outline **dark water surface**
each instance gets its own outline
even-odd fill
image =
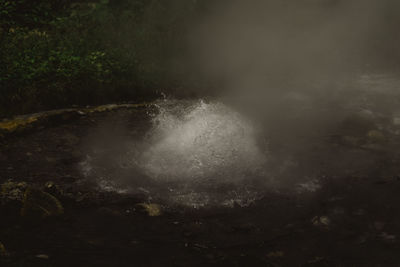
[[[400,215],[398,211],[400,200],[400,131],[399,81],[390,76],[362,76],[354,85],[361,89],[348,94],[348,100],[335,107],[313,105],[313,96],[290,94],[286,98],[295,112],[288,112],[281,116],[281,123],[273,124],[268,117],[257,120],[245,113],[239,113],[234,105],[224,104],[219,100],[205,101],[162,100],[145,108],[127,109],[89,114],[66,121],[55,122],[3,139],[0,148],[0,181],[21,181],[45,190],[50,181],[53,185],[50,194],[58,198],[64,207],[63,216],[34,220],[19,216],[19,202],[5,203],[0,208],[0,241],[10,254],[0,258],[4,266],[271,266],[395,266],[399,264]],[[151,217],[139,203],[155,204],[160,212]],[[319,120],[324,116],[304,117],[295,114],[322,114],[331,120]],[[308,104],[311,112],[301,113],[298,108],[307,109]]]

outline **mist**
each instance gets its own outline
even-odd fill
[[[360,157],[358,151],[343,151],[339,145],[361,146],[365,150],[377,145],[376,132],[390,132],[383,123],[391,125],[399,105],[399,80],[395,77],[396,67],[385,55],[387,48],[396,43],[395,32],[389,11],[396,6],[393,1],[255,1],[220,1],[204,4],[207,8],[193,17],[180,38],[182,53],[168,62],[172,73],[186,73],[186,77],[179,76],[185,85],[166,92],[168,96],[150,105],[146,120],[150,121],[141,135],[130,136],[130,126],[117,135],[114,126],[102,126],[100,138],[97,130],[88,139],[101,141],[88,146],[88,157],[82,164],[86,177],[97,181],[101,189],[135,193],[143,189],[150,198],[157,196],[165,200],[193,206],[240,201],[246,205],[260,193],[275,190],[295,193],[299,187],[318,187],[325,172],[332,176],[346,176],[349,169],[354,173],[365,175],[376,172],[376,167],[370,163],[378,159],[370,155],[354,164],[354,158]],[[110,140],[112,149],[107,148],[105,140]],[[232,192],[241,196],[231,198]],[[189,95],[190,99],[176,100]],[[131,119],[120,124],[130,124]]]
[[[388,9],[394,6],[388,1],[280,1],[260,1],[225,1],[215,8],[211,15],[202,17],[198,23],[198,29],[193,31],[192,41],[193,57],[199,69],[204,74],[222,81],[226,88],[234,90],[238,87],[244,87],[243,83],[256,84],[263,86],[302,81],[313,81],[322,79],[338,80],[338,75],[347,75],[368,70],[368,67],[376,66],[381,53],[371,54],[374,48],[379,49],[379,43],[385,41],[385,36],[395,33],[388,26]]]
[[[348,117],[357,116],[367,110],[374,109],[373,112],[393,112],[389,109],[396,109],[397,101],[393,99],[380,102],[375,101],[378,95],[387,95],[388,80],[397,70],[397,50],[389,48],[398,45],[397,30],[398,22],[393,12],[399,4],[394,1],[325,0],[289,1],[224,1],[215,5],[208,14],[200,19],[189,36],[190,58],[194,71],[200,74],[214,85],[204,89],[206,93],[219,96],[223,101],[262,123],[269,135],[278,137],[270,142],[285,143],[290,142],[293,147],[302,146],[305,138],[313,138],[317,135],[323,135],[333,131],[333,127]],[[373,80],[379,84],[372,95],[368,84]],[[397,95],[397,90],[392,85],[391,94]]]

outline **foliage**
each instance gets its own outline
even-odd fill
[[[48,1],[42,0],[0,0],[0,116],[74,105],[82,105],[125,100],[135,100],[139,97],[152,97],[159,88],[171,88],[175,85],[171,75],[170,63],[175,55],[180,53],[181,36],[190,17],[190,12],[194,11],[195,1],[175,0],[171,1],[153,0],[122,0],[109,2],[105,0],[93,2],[82,2],[63,0]]]

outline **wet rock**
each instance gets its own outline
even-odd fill
[[[3,204],[7,203],[11,201],[22,201],[24,196],[24,193],[28,185],[24,182],[15,182],[11,180],[8,180],[8,181],[4,183],[1,185],[0,194],[0,199]]]
[[[314,226],[322,227],[326,228],[327,226],[328,228],[331,223],[331,219],[330,221],[329,217],[325,216],[315,216],[311,221]]]
[[[50,194],[54,196],[60,196],[64,195],[64,193],[62,189],[59,185],[57,185],[53,182],[51,181],[47,181],[45,185],[43,191]]]
[[[86,110],[80,110],[80,112],[84,112],[86,114],[103,112],[107,111],[111,111],[119,109],[139,108],[148,105],[147,103],[142,103],[138,104],[109,104],[95,107],[84,109]]]
[[[4,244],[0,242],[0,259],[1,257],[5,257],[9,256],[9,254],[4,245],[2,245]]]
[[[25,217],[36,218],[43,218],[53,216],[57,216],[63,214],[64,210],[62,204],[57,198],[50,194],[41,190],[30,187],[24,192],[24,197],[22,201],[21,216]]]
[[[162,208],[160,205],[151,203],[140,203],[136,205],[143,210],[142,211],[146,212],[149,216],[153,217],[162,215]]]
[[[36,258],[41,259],[45,259],[45,260],[49,259],[49,256],[45,254],[39,254],[35,256]]]
[[[19,129],[24,128],[32,124],[38,120],[39,119],[39,115],[35,114],[27,116],[19,116],[13,119],[0,121],[0,132],[5,132],[3,133],[9,132],[13,132]]]
[[[8,119],[0,120],[0,138],[4,137],[11,133],[17,132],[21,132],[25,130],[34,126],[41,127],[45,124],[47,125],[66,121],[83,116],[88,114],[95,113],[107,112],[116,110],[121,109],[134,109],[144,107],[148,105],[148,103],[142,103],[138,104],[113,104],[94,107],[90,107],[83,109],[63,109],[47,111],[37,113],[18,116]]]

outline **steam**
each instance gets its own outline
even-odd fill
[[[359,1],[355,0],[345,1],[282,1],[272,0],[266,1],[253,0],[249,1],[228,1],[211,15],[199,23],[199,30],[193,34],[193,53],[200,69],[209,77],[216,77],[224,81],[229,89],[245,80],[253,82],[256,77],[263,86],[290,80],[326,76],[330,77],[363,68],[363,64],[371,64],[373,59],[367,54],[376,41],[375,39],[382,30],[386,1]]]
[[[395,32],[387,27],[388,22],[386,16],[393,5],[393,1],[353,0],[305,0],[301,1],[289,0],[254,0],[246,1],[232,0],[217,4],[211,9],[208,16],[204,16],[190,36],[191,59],[195,67],[194,71],[201,73],[204,79],[210,81],[214,85],[212,93],[217,95],[243,114],[261,123],[265,128],[270,142],[274,145],[278,143],[291,143],[293,147],[306,146],[316,133],[326,134],[340,122],[361,107],[354,107],[366,94],[358,84],[362,76],[381,71],[378,67],[382,62],[382,42],[394,43]],[[369,95],[365,102],[374,102],[373,96]],[[306,137],[307,140],[299,140],[299,136]]]
[[[379,49],[384,41],[390,39],[389,35],[397,33],[388,30],[386,16],[391,5],[389,0],[382,1],[338,0],[309,0],[297,1],[261,0],[239,1],[223,1],[213,9],[208,16],[204,16],[190,36],[191,58],[195,72],[201,73],[204,79],[212,82],[217,87],[211,93],[221,96],[252,116],[286,113],[287,105],[275,106],[287,95],[296,94],[302,98],[317,99],[328,104],[334,96],[340,106],[350,101],[347,97],[351,90],[351,83],[367,72],[373,71],[380,63],[382,53]],[[348,87],[342,96],[343,87]]]
[[[160,198],[167,202],[197,207],[210,205],[247,206],[263,196],[271,187],[290,188],[298,193],[313,192],[321,189],[323,177],[317,173],[328,171],[333,176],[342,177],[347,169],[359,173],[369,173],[372,167],[373,155],[369,155],[370,161],[357,160],[357,165],[350,165],[354,158],[360,159],[357,151],[341,150],[327,141],[330,135],[349,134],[341,122],[362,120],[366,126],[360,132],[363,142],[370,142],[366,136],[370,130],[391,131],[380,126],[379,120],[397,120],[399,101],[399,78],[390,74],[378,75],[372,70],[382,62],[376,48],[384,47],[379,40],[389,40],[381,37],[392,33],[386,29],[384,17],[390,7],[390,1],[327,0],[281,1],[275,0],[265,1],[257,0],[245,1],[234,0],[218,2],[209,14],[201,19],[190,33],[189,54],[185,61],[188,71],[205,80],[206,88],[177,88],[178,94],[185,95],[189,92],[216,96],[213,101],[190,100],[184,101],[165,99],[155,104],[155,112],[150,117],[151,124],[143,137],[109,134],[106,139],[119,140],[104,148],[104,144],[95,144],[96,152],[90,154],[82,166],[86,176],[93,179],[104,190],[145,194],[149,199]],[[315,166],[325,166],[322,171]]]

